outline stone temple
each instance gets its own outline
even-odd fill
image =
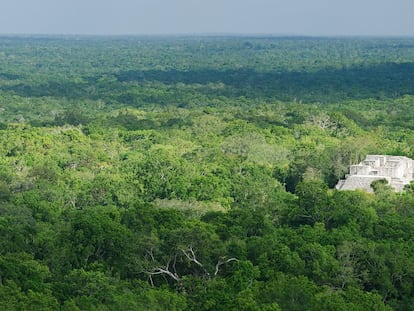
[[[402,191],[405,185],[410,183],[413,179],[414,175],[414,162],[412,159],[402,156],[370,155],[368,155],[362,162],[356,165],[351,165],[349,174],[345,175],[345,179],[339,181],[335,188],[339,190],[353,190],[360,189],[369,192],[374,192],[370,185],[373,181],[385,179],[392,188],[396,191]]]

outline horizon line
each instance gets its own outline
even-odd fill
[[[414,38],[414,35],[380,34],[307,34],[285,33],[262,33],[214,32],[208,33],[210,32],[180,33],[181,32],[173,33],[121,33],[117,34],[93,33],[0,33],[0,37],[258,37],[284,37],[315,38],[407,38]]]

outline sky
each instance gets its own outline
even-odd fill
[[[128,35],[209,34],[261,34],[284,35],[333,36],[414,36],[414,0],[238,0],[65,0],[0,0],[0,34],[76,34],[99,35]]]

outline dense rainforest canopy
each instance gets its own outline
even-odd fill
[[[336,191],[334,186],[352,164],[371,154],[403,155],[414,159],[414,39],[402,38],[200,37],[100,37],[2,36],[0,40],[0,269],[0,310],[411,310],[414,303],[414,185],[408,185],[403,193],[395,193],[385,184],[374,185],[375,194],[358,191]]]

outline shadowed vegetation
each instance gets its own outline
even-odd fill
[[[333,186],[347,173],[350,164],[357,163],[368,154],[387,154],[414,157],[414,39],[388,38],[192,37],[10,37],[0,37],[0,248],[0,310],[411,310],[414,300],[414,184],[407,185],[403,193],[395,193],[383,185],[378,185],[373,194],[357,191],[336,191]]]

